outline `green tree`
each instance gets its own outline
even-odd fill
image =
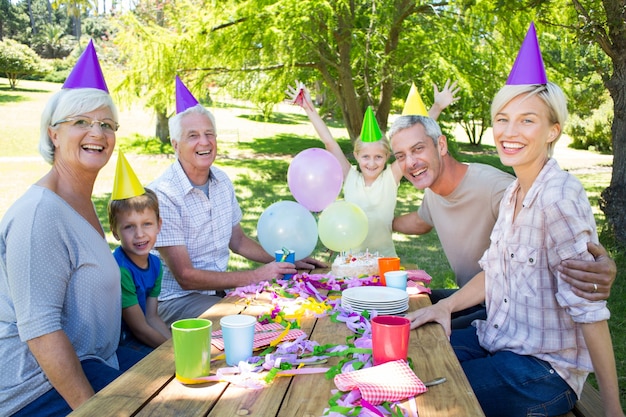
[[[71,19],[73,23],[73,34],[78,41],[79,45],[82,32],[81,25],[81,21],[82,17],[92,11],[97,13],[97,0],[54,0],[51,6],[55,9],[64,9],[67,14]]]
[[[573,0],[573,6],[578,14],[578,18],[575,26],[583,39],[593,42],[600,46],[610,59],[612,66],[610,71],[602,74],[603,81],[613,100],[612,145],[614,158],[611,183],[602,193],[602,200],[600,205],[617,238],[622,244],[626,245],[626,0],[583,1]]]
[[[11,89],[15,89],[20,77],[37,74],[42,72],[42,64],[39,58],[35,52],[27,46],[19,43],[10,39],[6,39],[0,43],[0,73],[4,73],[9,81]]]
[[[268,83],[274,86],[276,102],[283,98],[282,91],[297,78],[311,84],[321,78],[334,96],[341,111],[349,136],[353,139],[359,136],[365,109],[371,105],[375,110],[377,119],[382,128],[386,128],[397,82],[411,83],[398,76],[407,57],[397,53],[403,44],[418,42],[424,37],[423,24],[426,16],[434,20],[438,19],[437,9],[448,3],[442,2],[419,6],[415,1],[399,0],[385,2],[359,1],[314,1],[280,0],[276,1],[252,1],[236,2],[236,7],[229,10],[221,25],[217,22],[212,25],[216,30],[195,33],[199,41],[204,43],[208,63],[197,68],[214,77],[227,71],[230,77],[246,85],[247,98],[254,99],[261,96],[267,100]],[[251,81],[260,78],[251,73],[263,71],[267,78],[261,83]],[[210,65],[216,61],[221,65]]]
[[[169,141],[168,118],[173,110],[175,84],[174,80],[180,69],[193,66],[194,46],[184,33],[185,29],[179,16],[197,14],[196,6],[181,0],[174,9],[169,3],[157,1],[143,1],[134,12],[125,15],[118,21],[116,41],[125,64],[124,78],[115,90],[122,102],[131,102],[141,96],[145,101],[147,106],[155,111],[157,118],[155,135],[163,142]],[[199,92],[198,84],[189,79],[185,79],[186,84],[195,94]]]

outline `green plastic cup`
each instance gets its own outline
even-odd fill
[[[187,384],[202,383],[202,381],[196,381],[195,378],[208,376],[210,372],[211,337],[212,321],[205,319],[192,318],[175,321],[171,326],[175,359],[176,377],[182,383]]]

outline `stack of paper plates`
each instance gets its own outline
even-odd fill
[[[390,287],[374,286],[364,286],[349,288],[342,292],[342,308],[350,307],[355,311],[360,313],[364,310],[370,311],[375,310],[380,314],[396,314],[404,312],[408,310],[409,297],[406,291]]]

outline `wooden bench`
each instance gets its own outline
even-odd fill
[[[576,404],[572,411],[559,417],[604,417],[604,406],[599,391],[592,386],[589,382],[585,382],[582,394],[580,399]]]

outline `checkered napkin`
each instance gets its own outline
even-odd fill
[[[277,323],[262,324],[257,322],[255,325],[255,333],[253,345],[253,349],[257,349],[269,345],[271,341],[280,336],[285,329],[284,327]],[[221,350],[224,350],[224,344],[221,330],[212,331],[211,344]],[[298,329],[293,329],[288,332],[282,340],[283,341],[289,341],[294,340],[301,336],[306,334],[302,331]]]
[[[431,289],[424,286],[421,282],[408,280],[410,281],[407,281],[407,288],[406,290],[409,295],[413,295],[420,294],[424,293],[431,294]]]
[[[419,281],[426,284],[430,283],[432,281],[432,277],[427,273],[423,270],[406,270],[407,274],[407,277],[409,281]]]
[[[380,365],[362,369],[356,371],[339,374],[335,376],[334,381],[338,389],[342,391],[350,391],[356,389],[360,391],[362,398],[374,405],[378,405],[386,401],[400,401],[428,391],[426,387],[410,368],[404,360],[398,360],[385,363]]]

